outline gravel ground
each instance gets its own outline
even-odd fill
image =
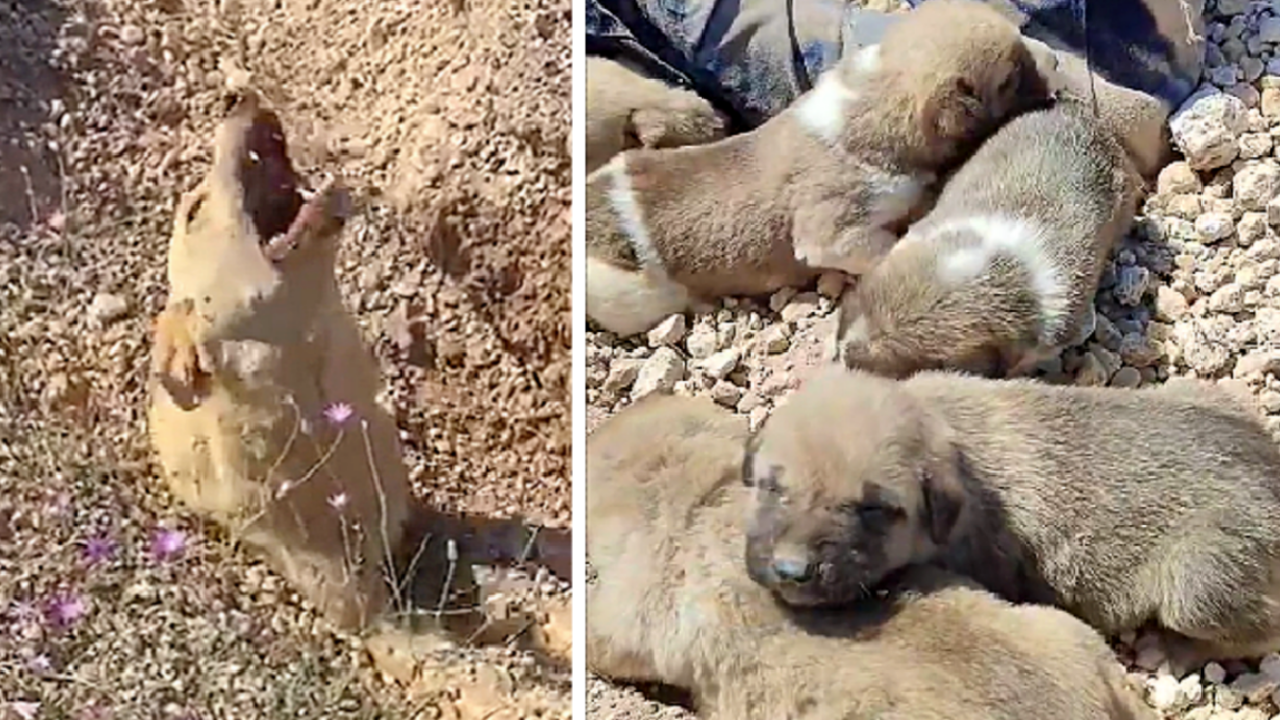
[[[382,362],[417,492],[445,511],[520,518],[538,525],[567,529],[570,521],[569,465],[570,13],[568,0],[456,0],[450,3],[329,0],[0,0],[0,718],[466,718],[569,717],[569,672],[510,643],[433,653],[425,670],[383,649],[376,669],[361,641],[336,633],[269,571],[181,509],[160,483],[144,433],[149,319],[164,303],[164,254],[175,200],[207,168],[209,139],[224,90],[249,84],[264,92],[283,117],[301,172],[339,169],[353,184],[361,210],[348,229],[339,265],[343,291]],[[541,573],[527,578],[516,572],[494,576],[505,592],[537,609],[535,633],[563,644],[568,586]]]
[[[1210,3],[1209,48],[1204,88],[1177,113],[1171,124],[1180,156],[1161,172],[1130,236],[1116,253],[1097,297],[1098,327],[1086,343],[1041,366],[1039,373],[1046,382],[1136,387],[1178,376],[1212,378],[1254,395],[1280,441],[1280,165],[1280,10],[1268,1],[1218,0]],[[783,291],[764,299],[728,299],[715,309],[670,318],[645,336],[620,339],[603,332],[587,332],[588,428],[640,397],[657,389],[707,396],[759,423],[811,371],[825,361],[835,325],[834,307],[843,281],[829,274],[810,288]],[[1280,720],[1280,655],[1271,655],[1259,665],[1211,665],[1181,677],[1173,676],[1153,634],[1114,638],[1119,658],[1146,683],[1148,701],[1166,717],[1193,720]],[[593,677],[589,697],[591,716],[599,720],[689,716],[685,711],[649,700],[633,688],[620,688]]]

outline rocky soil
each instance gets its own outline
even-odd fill
[[[345,237],[339,269],[344,295],[381,360],[417,492],[444,511],[508,517],[558,529],[569,526],[570,48],[570,3],[559,0],[459,0],[435,3],[332,0],[0,0],[0,718],[468,718],[569,717],[568,670],[522,649],[517,637],[533,633],[563,647],[568,585],[540,571],[497,573],[496,586],[542,610],[489,645],[434,652],[420,668],[395,647],[374,646],[335,632],[273,574],[180,508],[161,484],[144,432],[149,318],[163,306],[165,249],[175,200],[207,168],[210,134],[226,89],[256,86],[282,114],[300,171],[341,171],[356,191],[359,210]]]
[[[1048,382],[1133,388],[1179,376],[1215,379],[1254,396],[1280,441],[1280,172],[1280,9],[1270,2],[1219,0],[1208,8],[1209,45],[1203,87],[1170,121],[1179,158],[1161,171],[1131,234],[1115,255],[1097,296],[1097,326],[1087,342],[1042,365],[1038,373]],[[810,372],[829,357],[841,279],[831,274],[810,288],[783,291],[764,299],[728,299],[718,308],[669,318],[644,337],[620,339],[603,332],[588,332],[587,380],[589,428],[644,394],[660,390],[707,396],[758,423]],[[1134,635],[1115,639],[1119,657],[1146,687],[1148,701],[1166,717],[1193,720],[1280,720],[1280,655],[1271,655],[1259,665],[1214,664],[1180,676],[1173,674],[1154,636]],[[632,688],[618,688],[593,677],[589,697],[592,718],[687,717],[685,711],[653,702]]]

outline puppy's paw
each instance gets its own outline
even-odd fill
[[[152,351],[152,372],[178,405],[184,409],[192,409],[207,392],[209,378],[214,366],[204,346],[196,341],[193,332],[196,317],[194,303],[190,298],[169,305],[155,318]]]
[[[285,233],[271,240],[264,250],[269,260],[277,264],[283,262],[294,252],[318,238],[333,234],[340,230],[352,211],[352,201],[350,191],[335,178],[328,178],[304,203]]]

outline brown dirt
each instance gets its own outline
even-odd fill
[[[540,525],[569,527],[570,7],[567,0],[456,0],[447,4],[329,0],[0,0],[0,298],[0,659],[0,703],[41,702],[40,717],[457,717],[496,712],[490,717],[568,717],[568,674],[516,649],[453,650],[431,674],[458,679],[463,691],[418,679],[411,694],[382,682],[358,642],[334,633],[272,574],[185,513],[160,484],[143,426],[149,320],[165,300],[164,255],[174,201],[208,167],[208,141],[225,89],[248,83],[263,91],[284,118],[297,164],[309,176],[338,170],[356,190],[360,210],[348,231],[339,265],[343,291],[383,364],[417,492],[443,510],[521,518]],[[184,530],[189,546],[179,559],[160,563],[147,552],[150,536],[160,526]],[[24,613],[62,595],[78,600],[84,614],[64,627]],[[96,565],[85,559],[84,543],[109,536],[116,550]],[[567,592],[557,583],[538,582],[536,593],[558,605]]]

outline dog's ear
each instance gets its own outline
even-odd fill
[[[652,148],[659,147],[663,142],[668,134],[668,117],[669,113],[651,108],[642,108],[632,111],[627,121],[626,130],[626,137],[629,142],[634,141],[637,147]]]
[[[927,521],[930,537],[935,545],[943,546],[948,543],[956,526],[960,519],[968,499],[961,477],[961,458],[952,440],[950,427],[942,419],[931,412],[926,411],[924,461],[919,477],[923,506],[923,519]]]
[[[977,131],[979,123],[985,111],[980,91],[969,78],[962,75],[954,75],[941,82],[926,96],[921,99],[918,106],[920,122],[927,140],[932,144],[944,145],[966,140],[978,140],[969,136]]]

